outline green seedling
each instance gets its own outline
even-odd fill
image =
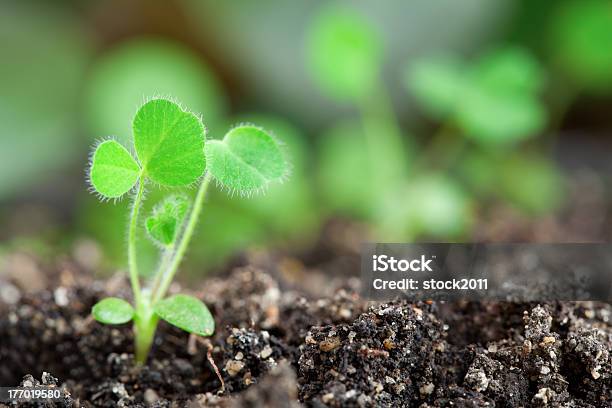
[[[209,336],[214,333],[214,320],[208,309],[199,299],[181,294],[167,297],[167,291],[176,274],[193,235],[210,183],[214,179],[224,190],[246,196],[265,190],[271,183],[282,181],[286,177],[288,165],[278,142],[264,130],[252,125],[241,125],[230,130],[222,140],[206,140],[204,126],[198,117],[168,99],[152,99],[139,109],[133,121],[133,134],[135,157],[123,146],[115,140],[104,141],[96,147],[92,157],[89,176],[94,191],[104,199],[118,199],[130,192],[134,193],[128,232],[128,252],[129,274],[134,300],[133,306],[124,300],[116,298],[103,299],[92,308],[94,319],[106,324],[122,324],[134,320],[135,354],[137,362],[144,363],[151,347],[159,318],[194,335]],[[147,187],[178,188],[199,185],[193,203],[184,195],[172,194],[156,206],[144,223],[147,234],[160,249],[160,260],[158,269],[147,283],[141,287],[136,250],[137,230],[141,227],[140,215]]]
[[[486,146],[505,145],[536,136],[546,125],[546,112],[538,97],[538,92],[543,88],[544,76],[542,69],[534,58],[524,49],[513,47],[506,47],[492,51],[469,63],[455,56],[438,55],[412,61],[407,65],[404,80],[406,87],[419,103],[425,112],[432,117],[460,129],[465,138]]]
[[[486,196],[495,196],[512,204],[527,214],[540,214],[558,207],[562,196],[561,177],[557,168],[543,157],[529,154],[529,160],[519,160],[517,150],[520,142],[535,136],[545,127],[547,114],[539,96],[546,82],[545,73],[533,56],[524,49],[516,47],[502,47],[486,53],[471,62],[452,55],[432,56],[411,62],[407,65],[404,80],[407,88],[427,115],[443,123],[441,136],[449,136],[448,128],[454,130],[459,137],[442,139],[442,148],[429,153],[435,160],[442,161],[446,155],[443,150],[459,152],[466,146],[464,154],[459,156],[458,165],[463,176],[475,193]],[[542,194],[534,191],[547,192]]]
[[[84,102],[85,125],[89,135],[111,135],[126,147],[132,143],[130,139],[134,108],[142,104],[144,95],[172,95],[195,112],[205,112],[206,126],[210,134],[223,134],[226,128],[225,119],[227,105],[224,90],[212,71],[193,50],[180,43],[166,39],[146,37],[121,42],[105,51],[92,65],[83,94]],[[124,254],[124,238],[115,232],[125,224],[126,203],[113,206],[102,206],[95,198],[86,196],[77,207],[79,228],[95,238],[105,250],[105,261],[112,265],[122,261]],[[157,247],[143,240],[137,244],[141,269],[153,272],[157,259]],[[164,198],[164,191],[153,190],[148,195],[148,201],[155,202]],[[189,262],[197,260],[189,257]]]
[[[324,136],[319,145],[319,159],[320,177],[330,210],[352,215],[358,214],[380,225],[380,216],[392,218],[397,214],[386,213],[381,209],[388,207],[388,201],[395,199],[393,195],[408,179],[410,156],[410,140],[402,135],[386,87],[381,78],[384,55],[383,39],[374,26],[366,18],[345,5],[333,4],[324,6],[315,17],[308,33],[308,56],[312,77],[325,95],[339,102],[353,104],[358,110],[361,122],[349,138],[330,139]],[[335,134],[345,132],[336,127],[330,131]],[[347,142],[341,152],[337,150],[343,141]],[[358,176],[364,173],[368,175],[364,178]],[[352,171],[358,166],[357,172]]]

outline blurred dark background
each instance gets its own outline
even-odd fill
[[[85,175],[89,150],[96,140],[112,136],[127,145],[131,138],[131,118],[140,103],[153,95],[172,96],[202,116],[212,138],[221,138],[231,125],[248,120],[268,128],[287,144],[294,172],[288,182],[255,199],[228,198],[223,192],[215,192],[205,208],[197,240],[190,251],[189,270],[216,269],[249,248],[274,248],[294,254],[307,254],[331,236],[354,241],[595,241],[608,240],[611,233],[609,179],[612,169],[612,3],[605,0],[582,0],[543,2],[503,0],[346,2],[269,0],[220,2],[211,0],[69,1],[0,1],[0,223],[0,270],[27,269],[29,256],[41,263],[63,253],[75,258],[82,267],[103,273],[123,266],[128,200],[102,204],[88,191]],[[154,247],[142,237],[142,255],[152,266]],[[158,197],[153,191],[148,204],[153,205]]]

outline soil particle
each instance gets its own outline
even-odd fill
[[[274,367],[258,384],[252,387],[235,399],[231,400],[230,407],[235,408],[245,407],[256,408],[276,407],[291,408],[296,408],[302,405],[297,401],[298,391],[295,373],[287,362],[281,362],[278,366]]]
[[[281,290],[282,282],[279,282],[260,270],[250,267],[236,269],[230,276],[224,279],[212,279],[206,286],[206,292],[201,293],[204,300],[210,306],[219,326],[226,326],[268,331],[295,348],[302,343],[309,327],[319,325],[350,321],[366,309],[366,304],[354,290],[343,288],[336,290],[331,297],[312,300],[307,299],[303,293],[292,290]]]
[[[464,380],[465,385],[476,391],[481,393],[492,401],[494,406],[507,407],[515,407],[527,405],[527,399],[529,382],[518,368],[512,366],[508,367],[498,360],[485,354],[478,354],[470,366]]]
[[[406,406],[419,401],[421,391],[429,392],[434,380],[436,353],[433,343],[442,340],[441,323],[435,318],[433,306],[425,304],[412,305],[403,303],[380,304],[360,316],[353,323],[314,327],[307,336],[313,340],[300,345],[299,371],[300,397],[304,400],[334,406],[356,405],[361,406],[384,405]],[[385,349],[385,340],[393,337],[394,349]]]
[[[612,341],[612,334],[609,330],[606,332],[599,329],[583,329],[569,334],[564,346],[565,356],[563,369],[574,381],[568,384],[570,391],[589,401],[612,401],[612,362],[610,356]]]
[[[228,328],[229,334],[224,341],[224,349],[223,358],[226,362],[222,371],[226,387],[229,392],[240,391],[257,382],[259,378],[276,366],[282,360],[290,356],[290,351],[279,339],[265,331],[257,331],[241,328]]]
[[[29,403],[22,402],[20,403],[14,402],[6,405],[10,407],[43,407],[47,408],[58,407],[56,408],[65,407],[73,407],[73,400],[69,391],[64,387],[62,387],[58,379],[54,377],[48,372],[43,372],[40,381],[29,374],[24,376],[23,379],[19,385],[21,387],[31,387],[44,386],[52,388],[62,388],[62,397],[58,400],[51,400],[43,402]],[[2,406],[1,402],[0,406]]]
[[[244,392],[227,396],[220,396],[209,393],[196,395],[186,406],[190,408],[214,407],[235,408],[245,407],[250,408],[266,408],[270,407],[285,408],[297,408],[302,406],[298,400],[298,391],[295,373],[294,369],[285,361],[281,362],[262,377],[258,383],[251,386]]]
[[[612,346],[611,305],[591,302],[554,302],[537,304],[502,302],[459,302],[449,303],[400,301],[367,304],[349,286],[337,288],[331,297],[311,298],[297,290],[283,289],[284,283],[259,270],[241,267],[225,279],[214,279],[202,285],[208,291],[194,294],[207,300],[219,329],[207,344],[191,341],[188,335],[161,321],[148,363],[140,367],[133,363],[132,331],[129,325],[103,326],[89,318],[90,307],[103,296],[112,295],[129,298],[128,285],[119,278],[111,278],[112,284],[63,276],[60,286],[34,293],[21,291],[17,303],[0,303],[0,385],[19,384],[25,374],[30,382],[36,377],[69,390],[73,406],[132,407],[268,406],[273,407],[319,406],[408,407],[607,407],[612,405]],[[208,358],[209,351],[226,385],[224,390]]]

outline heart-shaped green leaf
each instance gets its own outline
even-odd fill
[[[131,189],[138,180],[140,169],[137,163],[129,152],[120,144],[113,140],[108,140],[98,145],[93,156],[90,172],[90,180],[92,185],[97,192],[103,196],[109,198],[116,198],[121,196]]]
[[[95,304],[92,308],[92,316],[98,321],[105,324],[121,324],[129,322],[134,317],[134,310],[129,303],[122,299],[111,297],[110,298],[106,298]]]
[[[175,326],[185,331],[202,336],[209,336],[213,334],[215,328],[214,319],[205,304],[198,299],[194,297],[182,294],[178,294],[163,300],[157,303],[154,308],[155,313],[162,319]]]
[[[248,194],[266,187],[269,183],[281,180],[287,173],[287,165],[284,155],[275,139],[262,129],[251,125],[242,125],[229,131],[222,141],[208,141],[206,149],[208,168],[217,181],[229,189],[244,194]]]
[[[146,176],[160,184],[170,186],[183,186],[194,182],[203,174],[205,166],[204,147],[205,129],[200,119],[192,113],[182,110],[177,104],[165,99],[154,99],[144,104],[138,111],[134,119],[133,126],[135,149]]]
[[[188,202],[186,197],[173,195],[166,198],[164,201],[154,208],[152,215],[146,219],[146,229],[150,237],[155,241],[163,245],[170,245],[174,243],[179,230],[188,208]]]

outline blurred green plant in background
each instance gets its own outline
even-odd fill
[[[361,121],[361,126],[342,125],[331,130],[329,135],[320,139],[318,149],[321,173],[318,178],[324,191],[333,207],[348,210],[351,215],[360,214],[381,226],[390,225],[383,218],[399,218],[403,214],[388,212],[396,207],[387,206],[386,202],[403,184],[408,177],[409,152],[396,120],[390,99],[381,80],[383,56],[383,44],[373,29],[364,18],[352,10],[334,4],[323,8],[314,19],[308,35],[308,53],[314,80],[328,96],[353,105],[357,108]],[[354,211],[348,207],[354,206]]]
[[[612,93],[612,3],[606,0],[570,0],[537,4],[523,0],[443,2],[443,7],[424,0],[409,3],[394,0],[383,6],[364,2],[283,2],[279,0],[225,2],[180,0],[157,3],[43,3],[26,0],[4,5],[0,19],[0,220],[5,223],[29,201],[58,214],[47,229],[23,229],[25,237],[7,230],[3,237],[56,242],[61,249],[86,235],[100,242],[105,251],[104,268],[115,267],[124,260],[124,242],[115,232],[124,228],[127,202],[101,206],[94,197],[81,195],[81,158],[97,137],[129,135],[132,116],[147,95],[175,96],[203,116],[212,138],[222,137],[218,131],[243,122],[257,122],[286,142],[293,164],[291,183],[272,187],[267,195],[250,200],[231,200],[215,192],[205,211],[190,255],[191,269],[214,268],[249,247],[276,247],[295,252],[308,247],[320,236],[322,224],[337,217],[364,222],[371,227],[372,235],[363,239],[396,240],[467,240],[489,210],[507,205],[532,220],[564,210],[567,178],[554,153],[567,118],[576,105],[589,107],[593,97],[604,110]],[[138,250],[143,256],[143,271],[153,270],[155,246],[143,239]],[[457,15],[442,28],[437,25],[444,15]],[[150,202],[159,201],[153,192]]]
[[[421,235],[454,237],[463,234],[471,216],[467,197],[443,174],[432,175],[415,171],[414,163],[419,153],[413,140],[403,135],[383,83],[380,78],[383,66],[383,46],[369,23],[351,10],[334,6],[323,9],[313,22],[308,38],[313,77],[325,93],[355,105],[361,117],[361,124],[353,123],[339,124],[320,139],[318,153],[321,189],[332,210],[342,210],[346,215],[360,216],[378,225],[378,236],[383,239],[412,239]],[[442,217],[438,210],[445,212]]]
[[[482,56],[470,64],[455,56],[443,57],[435,56],[408,62],[404,81],[407,89],[430,116],[438,121],[456,126],[464,136],[480,144],[493,146],[506,143],[520,141],[536,135],[543,130],[546,124],[546,109],[537,97],[544,85],[544,75],[542,69],[529,53],[517,47],[510,47],[497,49]]]
[[[573,0],[560,3],[551,20],[551,26],[549,38],[551,54],[555,61],[572,81],[565,86],[573,86],[578,89],[598,94],[612,92],[612,53],[610,49],[612,42],[612,2],[605,0]]]
[[[545,129],[547,113],[540,96],[545,86],[545,74],[542,67],[526,50],[515,47],[502,47],[485,54],[470,64],[456,56],[435,56],[412,62],[407,65],[404,80],[407,89],[428,115],[443,124],[442,137],[451,129],[458,133],[450,140],[445,138],[442,148],[448,150],[455,144],[467,144],[463,157],[459,157],[457,164],[475,194],[497,197],[514,205],[528,214],[539,215],[557,208],[561,202],[563,183],[560,171],[545,155],[530,153],[525,158],[519,143],[538,135]],[[445,153],[437,150],[438,160]]]
[[[322,88],[333,97],[354,101],[359,101],[371,95],[378,84],[383,60],[383,47],[382,42],[372,27],[357,12],[334,4],[328,8],[322,10],[312,23],[309,41],[309,59],[313,73]]]

